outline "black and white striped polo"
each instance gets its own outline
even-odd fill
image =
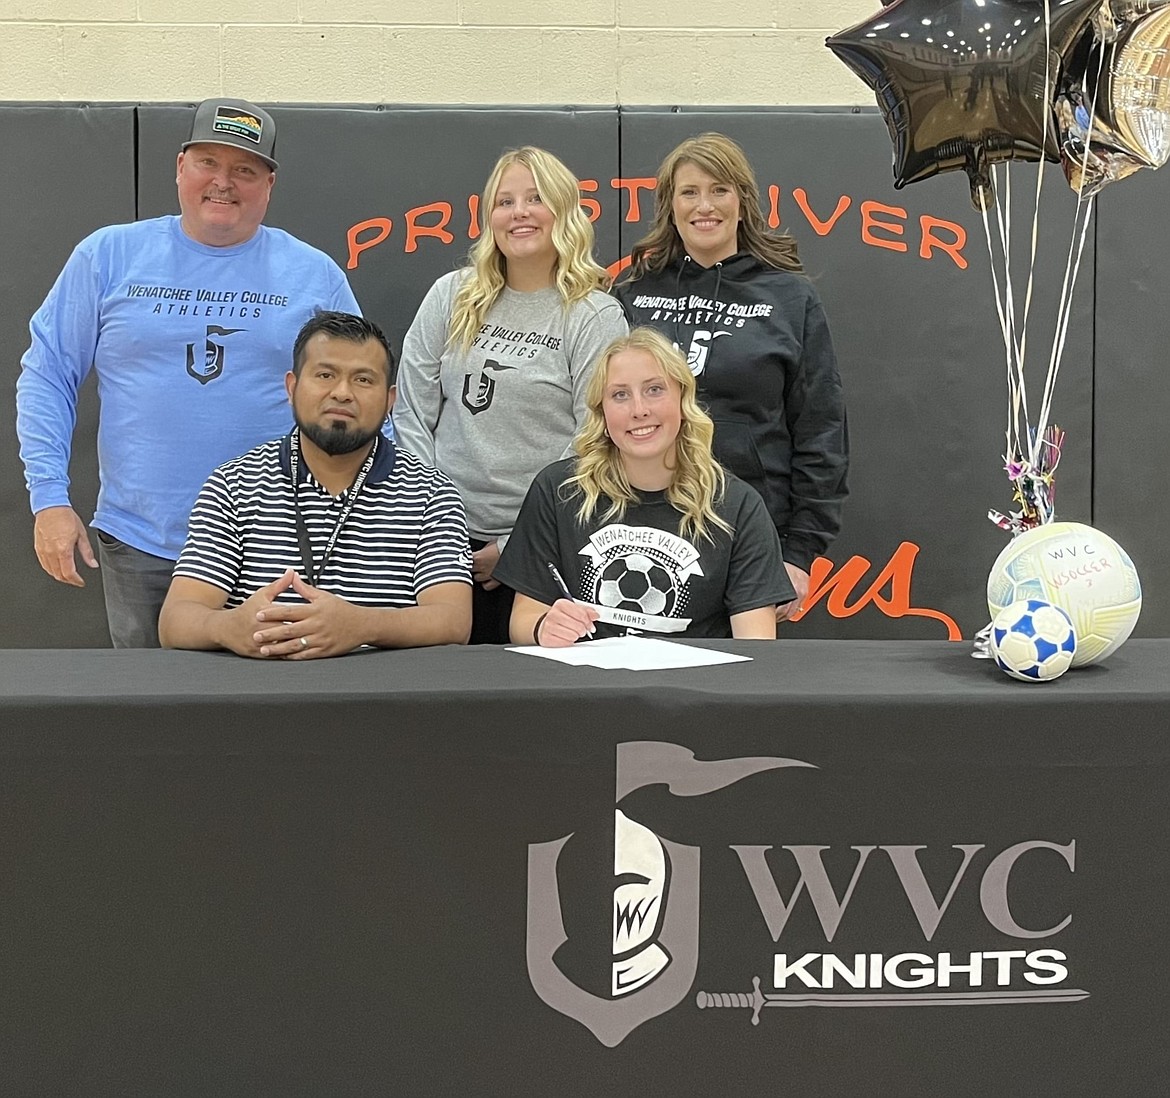
[[[382,437],[370,472],[318,578],[317,587],[362,606],[405,607],[417,605],[417,594],[436,583],[471,582],[471,560],[464,509],[455,487],[447,477]],[[264,444],[215,470],[202,488],[190,517],[186,543],[173,574],[204,581],[228,592],[225,608],[237,606],[292,567],[304,578],[306,569],[298,543],[290,465],[290,440],[288,436]],[[315,479],[302,458],[299,464],[297,495],[315,557],[319,562],[348,499],[348,492],[333,497]],[[280,594],[276,602],[303,602],[293,591]]]

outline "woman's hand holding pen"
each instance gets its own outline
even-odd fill
[[[539,622],[536,639],[538,645],[546,647],[566,647],[573,644],[582,637],[592,633],[594,624],[598,617],[597,612],[588,606],[562,598],[557,600]]]
[[[533,637],[539,645],[551,647],[569,646],[585,635],[594,636],[593,624],[598,618],[597,612],[574,599],[569,588],[555,563],[549,560],[547,567],[557,588],[563,597],[555,602],[548,612],[538,622]],[[555,640],[545,641],[545,629],[556,614],[555,631]],[[556,613],[557,607],[567,607],[568,612]]]

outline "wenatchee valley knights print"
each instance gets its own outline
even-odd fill
[[[594,533],[579,551],[585,559],[581,579],[581,590],[600,610],[600,621],[656,632],[682,632],[692,621],[686,615],[691,577],[703,575],[699,550],[685,538],[661,529],[613,523]]]

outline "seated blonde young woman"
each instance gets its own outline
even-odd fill
[[[533,481],[495,574],[517,592],[509,626],[513,643],[567,646],[586,636],[615,636],[629,630],[666,636],[775,639],[776,606],[794,598],[775,528],[757,491],[721,468],[711,455],[713,423],[695,402],[696,380],[680,352],[654,329],[640,328],[608,344],[588,384],[586,418],[573,446],[578,456],[549,465]]]

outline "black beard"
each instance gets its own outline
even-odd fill
[[[306,437],[328,456],[340,456],[352,453],[370,444],[378,436],[380,428],[365,431],[355,428],[351,430],[345,421],[340,419],[333,420],[330,427],[323,427],[316,423],[308,423],[295,416],[297,425],[302,435]]]

